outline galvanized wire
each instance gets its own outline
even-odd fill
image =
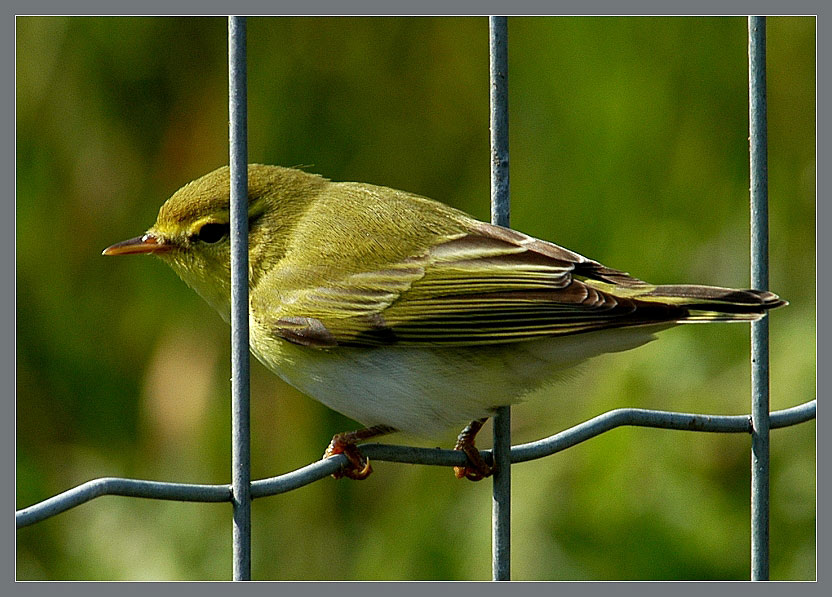
[[[750,178],[751,224],[751,283],[753,289],[768,290],[768,189],[767,164],[766,38],[766,17],[750,16],[748,20]],[[751,437],[751,580],[769,580],[769,456],[770,452],[769,429],[769,318],[765,316],[751,325],[751,409],[753,426]]]
[[[108,495],[146,498],[152,499],[200,502],[231,502],[231,485],[213,485],[174,483],[111,477],[104,477],[89,481],[26,508],[16,511],[16,528],[22,528],[52,517],[97,498]]]
[[[752,433],[751,415],[710,415],[626,408],[607,412],[544,439],[511,447],[510,457],[513,464],[536,460],[555,454],[614,429],[625,426],[647,427],[686,431],[722,433]],[[231,485],[208,485],[173,483],[120,478],[100,478],[86,483],[16,512],[16,526],[20,528],[31,525],[61,513],[104,495],[112,495],[195,502],[211,502],[232,501]],[[381,461],[447,467],[464,466],[468,458],[460,451],[384,444],[363,444],[361,452],[376,462]],[[289,492],[327,477],[347,464],[346,456],[338,455],[281,475],[252,482],[251,498],[262,498]],[[816,418],[816,399],[791,408],[772,412],[770,419],[772,429],[793,426]],[[483,450],[482,454],[486,462],[493,463],[492,450]]]
[[[248,246],[247,131],[246,23],[245,18],[231,16],[228,20],[229,60],[229,102],[231,266],[232,422],[232,476],[233,530],[233,580],[249,580],[251,575],[250,421],[249,354]]]
[[[491,220],[493,224],[508,227],[510,223],[508,105],[507,18],[502,16],[490,16],[489,22],[490,94],[491,180]],[[492,496],[492,580],[510,580],[510,550],[511,470],[510,461],[511,433],[510,429],[511,411],[509,405],[497,409],[493,421],[494,470]]]

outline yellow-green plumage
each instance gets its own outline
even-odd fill
[[[555,379],[560,371],[599,354],[632,348],[651,340],[656,332],[679,323],[709,321],[750,321],[785,303],[772,293],[701,286],[654,286],[553,244],[472,219],[464,213],[428,199],[393,189],[357,183],[335,183],[300,170],[251,164],[249,172],[250,314],[252,351],[270,369],[300,390],[366,425],[383,425],[429,437],[451,426],[489,415],[493,408],[520,400],[525,394]],[[161,209],[157,221],[137,249],[140,240],[126,241],[118,252],[155,252],[228,320],[230,312],[230,288],[228,224],[228,168],[222,168],[182,188]]]

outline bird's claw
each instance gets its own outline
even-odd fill
[[[492,475],[494,468],[486,463],[473,441],[467,442],[459,441],[454,448],[454,449],[465,453],[468,459],[468,464],[464,466],[454,466],[454,472],[457,479],[461,479],[466,478],[472,481],[479,481]]]
[[[335,435],[325,452],[324,459],[340,454],[342,454],[348,459],[348,464],[331,475],[333,478],[338,479],[345,477],[355,480],[365,480],[372,472],[372,467],[368,458],[364,457],[355,444],[342,441],[340,437]]]

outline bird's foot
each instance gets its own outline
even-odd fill
[[[323,459],[340,454],[344,455],[348,461],[346,466],[332,474],[333,478],[338,479],[345,477],[355,480],[364,480],[372,473],[372,467],[368,458],[362,455],[355,442],[395,431],[391,426],[377,425],[351,432],[336,434],[332,439],[324,454]]]
[[[345,442],[341,439],[345,433],[334,436],[324,454],[324,459],[340,454],[344,454],[348,461],[346,466],[332,474],[333,478],[338,479],[345,477],[355,480],[362,480],[367,478],[371,474],[373,470],[368,458],[364,457],[354,443]]]
[[[454,466],[454,472],[457,479],[461,479],[466,478],[472,481],[479,481],[492,475],[493,471],[493,467],[487,464],[478,450],[475,445],[475,437],[487,419],[483,419],[472,421],[459,435],[454,450],[465,452],[469,462],[466,466]]]
[[[472,441],[471,443],[463,446],[458,445],[453,449],[465,452],[470,464],[461,467],[457,466],[454,467],[454,472],[457,479],[461,479],[466,478],[472,481],[479,481],[492,475],[494,468],[487,464]]]

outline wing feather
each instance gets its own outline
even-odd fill
[[[643,293],[654,287],[617,270],[611,269],[571,251],[506,228],[476,222],[470,232],[449,237],[426,252],[373,271],[349,274],[320,287],[295,292],[290,301],[291,313],[280,313],[272,325],[272,331],[291,341],[322,348],[334,346],[423,345],[457,346],[514,342],[549,336],[579,333],[596,329],[665,321],[682,312],[680,308],[653,301],[645,306],[635,299],[609,291],[619,286]],[[305,333],[297,327],[305,322],[310,325]]]

